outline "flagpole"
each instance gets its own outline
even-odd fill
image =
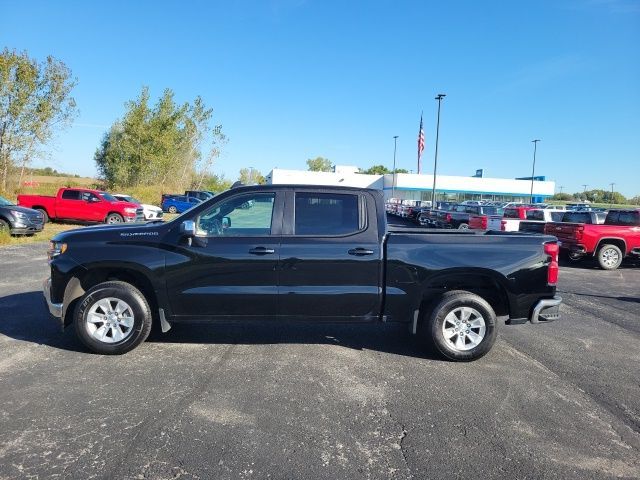
[[[443,94],[438,94],[435,98],[438,102],[437,127],[436,134],[435,151],[434,170],[433,177],[432,200],[432,208],[435,208],[435,200],[436,180],[437,168],[438,152],[439,130],[440,118],[440,114],[441,100],[447,95]]]
[[[419,132],[418,145],[417,174],[421,174],[421,154],[422,154],[420,142],[421,141],[421,137],[423,134],[423,111],[421,111],[421,118]],[[424,148],[424,146],[421,147]]]

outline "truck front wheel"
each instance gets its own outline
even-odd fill
[[[466,291],[458,290],[448,292],[442,295],[428,315],[424,322],[423,329],[427,341],[441,354],[448,359],[454,361],[472,361],[485,355],[492,347],[496,338],[496,315],[492,308],[482,297]]]
[[[90,288],[77,304],[74,317],[76,333],[83,344],[96,353],[113,355],[126,353],[136,347],[146,339],[150,332],[152,320],[151,310],[147,301],[141,292],[131,284],[120,281],[107,281]]]
[[[123,218],[120,214],[116,213],[111,213],[107,217],[106,216],[105,223],[110,224],[123,223]]]

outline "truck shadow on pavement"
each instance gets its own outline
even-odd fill
[[[212,324],[201,323],[175,324],[169,332],[163,334],[155,323],[147,342],[179,344],[241,344],[245,345],[300,344],[336,345],[357,350],[367,350],[432,360],[443,360],[438,353],[424,346],[417,336],[410,335],[407,325],[391,324],[321,324],[306,322],[295,323],[291,321],[266,320],[263,322]],[[16,340],[24,341],[68,351],[90,353],[76,337],[73,325],[62,332],[56,320],[49,315],[40,290],[0,297],[0,334]]]

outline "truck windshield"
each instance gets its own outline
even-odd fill
[[[0,197],[0,206],[14,206],[15,204],[9,201],[2,197]]]

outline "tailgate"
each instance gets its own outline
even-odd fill
[[[577,243],[577,237],[576,233],[578,229],[583,225],[581,224],[555,223],[549,223],[545,229],[545,233],[556,236],[561,243],[562,244],[572,244]]]

